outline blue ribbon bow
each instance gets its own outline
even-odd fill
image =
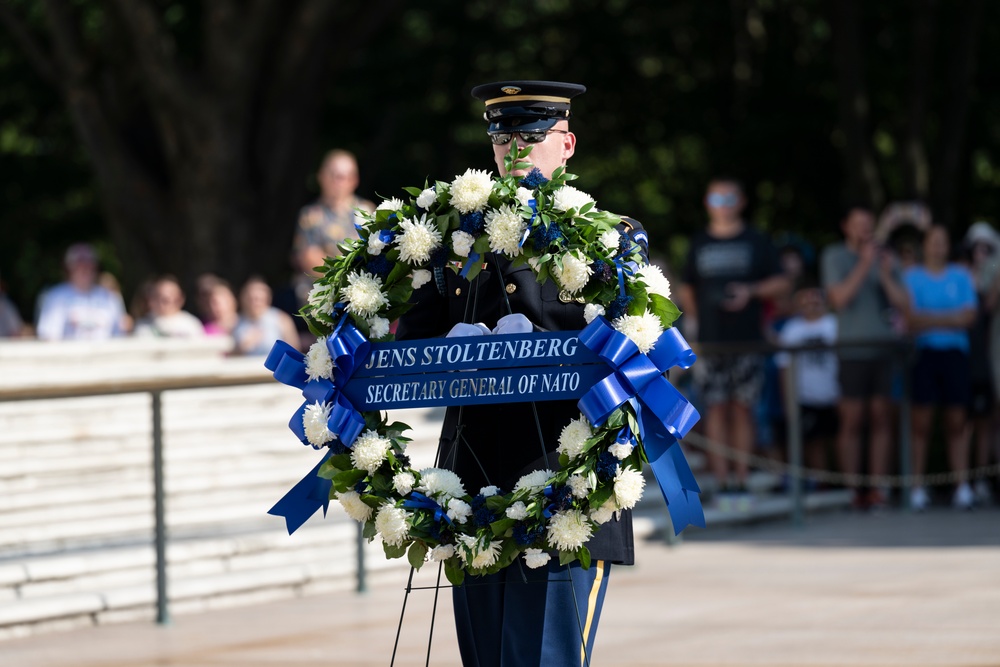
[[[413,492],[410,494],[410,498],[403,501],[403,507],[409,508],[433,510],[434,514],[434,520],[439,521],[443,519],[450,525],[452,525],[452,521],[444,508],[434,500],[419,492]]]
[[[290,420],[289,427],[303,444],[311,445],[304,431],[303,416],[307,407],[313,403],[329,403],[332,410],[326,426],[344,446],[350,447],[365,427],[365,422],[360,412],[356,410],[341,390],[368,355],[370,344],[361,332],[350,323],[342,305],[337,304],[342,316],[334,331],[326,340],[327,349],[334,363],[333,381],[323,378],[308,380],[304,355],[284,341],[276,341],[265,361],[265,365],[278,381],[301,390],[305,400]],[[268,513],[285,517],[289,535],[322,506],[325,514],[331,486],[330,481],[317,477],[319,466],[329,457],[330,452],[320,463],[285,495]]]
[[[695,355],[676,327],[665,330],[648,354],[643,354],[627,336],[613,329],[603,317],[597,317],[580,334],[579,341],[600,356],[614,370],[579,400],[578,407],[594,426],[602,425],[613,411],[627,402],[634,406],[640,430],[639,435],[654,475],[666,501],[677,535],[688,525],[705,526],[704,513],[698,496],[700,490],[680,447],[676,443],[677,439],[683,438],[699,418],[697,411],[669,382],[662,374],[673,366],[688,368],[695,362]],[[633,434],[623,429],[618,439],[630,442]]]

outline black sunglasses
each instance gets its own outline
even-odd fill
[[[489,137],[494,145],[504,145],[510,142],[516,133],[525,144],[537,144],[543,142],[548,134],[553,133],[560,133],[567,134],[570,132],[565,130],[550,129],[548,130],[529,132],[509,132],[489,133]]]

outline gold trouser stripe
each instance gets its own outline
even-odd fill
[[[597,568],[595,579],[588,600],[588,607],[586,621],[584,626],[580,658],[580,664],[584,666],[586,658],[586,648],[591,631],[591,629],[604,572],[604,560],[596,560],[593,565]]]
[[[485,105],[489,106],[497,103],[519,101],[535,101],[559,103],[570,103],[570,98],[554,96],[526,95],[510,95],[503,97],[493,98],[485,101]]]

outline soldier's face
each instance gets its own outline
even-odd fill
[[[513,172],[515,176],[523,176],[534,167],[538,168],[546,178],[550,178],[554,170],[558,167],[566,164],[567,160],[575,153],[576,136],[568,132],[569,125],[567,121],[560,121],[550,129],[555,130],[567,131],[567,133],[549,131],[543,142],[532,144],[526,144],[532,147],[531,153],[524,161],[530,165],[525,168],[519,168]],[[501,175],[506,175],[504,168],[504,158],[510,149],[511,143],[500,145],[493,145],[494,158]],[[511,141],[517,143],[519,149],[524,148],[522,139],[516,133]]]

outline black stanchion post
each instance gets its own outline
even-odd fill
[[[902,349],[898,356],[900,361],[899,366],[902,370],[902,396],[900,408],[900,450],[899,454],[900,472],[904,482],[901,486],[901,507],[908,511],[912,509],[910,502],[912,486],[909,477],[912,472],[911,425],[910,369],[908,364],[912,358],[907,347]]]
[[[365,541],[363,534],[364,523],[357,522],[356,545],[357,574],[356,591],[359,593],[367,593],[365,557],[364,551]]]
[[[789,470],[788,475],[789,490],[791,495],[792,507],[791,517],[793,526],[801,528],[804,524],[804,500],[802,490],[801,472],[803,459],[802,448],[803,450],[797,383],[798,353],[789,352],[789,362],[784,371],[785,405]]]
[[[153,477],[154,485],[154,537],[156,557],[156,573],[157,623],[163,625],[170,623],[167,589],[166,547],[165,497],[164,478],[162,414],[162,392],[158,390],[150,391],[152,402]]]

